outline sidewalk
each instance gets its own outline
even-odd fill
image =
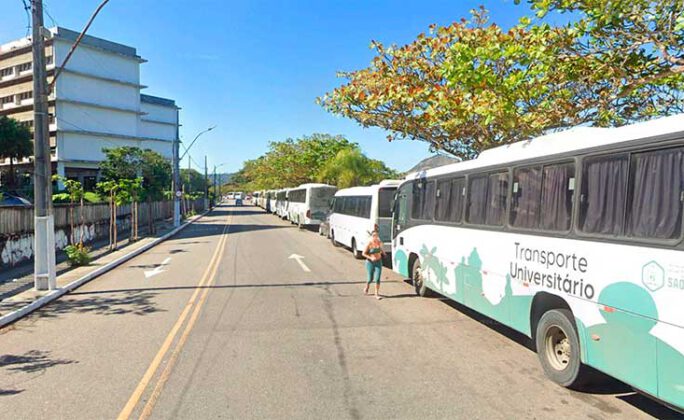
[[[32,272],[19,278],[0,284],[0,304],[0,328],[20,318],[54,300],[74,289],[138,255],[177,233],[206,214],[206,212],[190,218],[175,229],[168,222],[157,227],[157,233],[153,236],[149,236],[132,243],[123,242],[116,251],[111,252],[105,247],[94,251],[94,259],[88,266],[78,267],[71,269],[64,261],[57,266],[57,290],[39,291],[33,289],[33,276]],[[7,274],[3,273],[3,277],[7,277]]]

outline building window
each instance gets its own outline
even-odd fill
[[[8,67],[6,68],[0,69],[0,78],[10,76],[13,74],[13,69],[12,67]]]
[[[18,101],[20,102],[24,100],[30,99],[33,97],[32,92],[33,91],[29,91],[27,92],[23,92],[18,95]]]
[[[17,66],[17,69],[19,73],[31,70],[32,67],[32,63],[30,62],[25,62],[27,63],[23,63]]]
[[[29,120],[25,121],[22,121],[21,123],[31,129],[34,127],[34,120]]]
[[[48,55],[47,57],[46,55],[46,65],[51,65],[53,62],[53,57],[52,55]]]
[[[14,96],[12,95],[8,95],[10,96],[1,97],[0,100],[0,105],[11,103],[14,101]]]

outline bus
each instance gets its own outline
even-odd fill
[[[392,204],[393,198],[400,181],[390,180],[384,180],[378,184],[364,187],[354,187],[340,190],[334,195],[332,212],[329,218],[330,239],[334,246],[343,245],[350,248],[355,258],[361,259],[363,249],[370,239],[370,235],[375,225],[378,225],[380,238],[384,243],[385,251],[389,253],[391,249],[390,238],[391,240]]]
[[[277,190],[268,190],[267,193],[267,201],[265,204],[265,209],[269,212],[273,214],[277,213],[276,212],[276,196]]]
[[[287,196],[289,189],[285,189],[280,189],[275,192],[275,205],[276,206],[272,207],[274,213],[280,217],[281,219],[285,219],[287,216],[288,201]]]
[[[393,213],[393,269],[411,280],[418,296],[436,293],[460,303],[532,338],[542,366],[549,379],[565,387],[581,387],[591,376],[587,365],[625,382],[636,389],[682,410],[684,406],[684,247],[682,226],[684,193],[684,114],[616,128],[580,127],[484,151],[478,158],[409,175],[397,190]]]
[[[325,218],[326,214],[330,207],[330,201],[337,191],[337,187],[325,184],[307,183],[292,189],[288,192],[288,218],[292,223],[296,224],[301,228],[305,226],[318,226]]]

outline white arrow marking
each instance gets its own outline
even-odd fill
[[[144,272],[145,278],[147,279],[161,273],[165,271],[164,266],[168,265],[171,260],[171,257],[167,257],[162,263],[153,270]]]
[[[303,270],[306,272],[311,272],[311,270],[306,266],[302,260],[305,257],[295,254],[293,254],[288,257],[290,259],[295,259]]]

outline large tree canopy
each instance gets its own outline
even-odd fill
[[[429,34],[421,34],[408,45],[386,47],[377,42],[371,43],[377,54],[368,68],[340,75],[348,81],[318,100],[330,112],[355,119],[364,126],[377,126],[391,131],[390,139],[409,138],[428,142],[433,150],[442,150],[460,157],[471,158],[486,148],[531,137],[550,130],[582,124],[605,126],[617,125],[658,115],[666,115],[682,111],[682,34],[682,2],[671,0],[648,1],[568,0],[529,0],[538,17],[521,19],[520,24],[507,30],[489,23],[486,9],[474,10],[470,20],[465,19],[445,27],[432,26]],[[577,18],[567,25],[552,26],[542,21],[548,11],[573,12]]]
[[[343,137],[326,134],[315,134],[301,138],[269,143],[269,151],[256,159],[246,161],[242,169],[231,178],[230,188],[250,190],[282,188],[296,186],[304,183],[320,181],[340,186],[360,185],[375,182],[388,177],[396,176],[396,172],[386,167],[382,162],[370,159],[363,155],[356,144]]]

